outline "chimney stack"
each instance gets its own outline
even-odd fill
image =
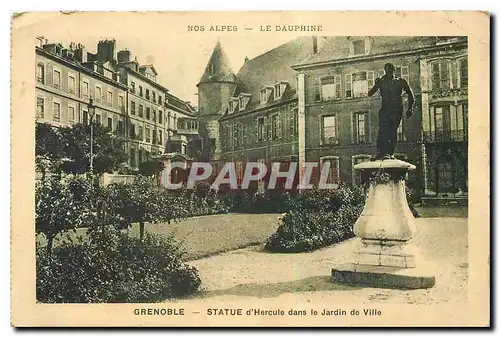
[[[317,36],[313,36],[312,39],[313,39],[312,43],[313,41],[313,54],[316,54],[318,50],[318,43]]]

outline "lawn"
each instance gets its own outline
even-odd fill
[[[438,217],[449,218],[468,218],[468,206],[444,206],[446,207],[440,206],[414,206],[420,216],[424,218],[434,218]]]
[[[278,225],[278,220],[279,214],[242,214],[232,213],[226,214],[195,217],[186,219],[177,223],[167,224],[146,224],[145,228],[147,232],[156,233],[166,237],[172,235],[183,244],[182,246],[186,252],[186,259],[190,260],[212,255],[218,253],[238,249],[257,244],[263,243],[271,234],[275,232]],[[60,235],[53,241],[56,246],[68,238],[75,239],[85,239],[86,233],[86,229],[79,229],[75,232],[72,231],[68,233]],[[129,231],[130,235],[139,236],[139,225],[135,223]],[[40,243],[45,244],[45,237],[39,235],[36,240]]]

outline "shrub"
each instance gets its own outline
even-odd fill
[[[289,210],[284,216],[276,232],[269,237],[265,245],[266,250],[274,252],[302,252],[315,250],[344,240],[354,236],[353,229],[354,224],[361,213],[364,205],[364,191],[358,187],[350,187],[342,184],[337,190],[323,190],[315,189],[305,191],[289,200]]]
[[[54,248],[51,255],[47,254],[44,247],[37,247],[37,301],[48,303],[151,302],[157,302],[165,299],[182,297],[196,292],[201,283],[197,270],[183,263],[179,245],[172,239],[165,239],[159,236],[147,233],[143,239],[131,237],[124,233],[114,230],[92,231],[88,241],[81,243],[69,243]]]

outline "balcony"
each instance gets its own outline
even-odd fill
[[[461,142],[467,140],[467,132],[463,130],[441,130],[437,131],[427,131],[423,133],[424,142],[430,143],[441,142]]]

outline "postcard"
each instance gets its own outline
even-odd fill
[[[367,327],[486,327],[490,325],[490,170],[489,13],[468,11],[422,11],[130,12],[76,12],[21,12],[12,16],[11,207],[11,324],[16,327],[112,326],[117,327]]]

